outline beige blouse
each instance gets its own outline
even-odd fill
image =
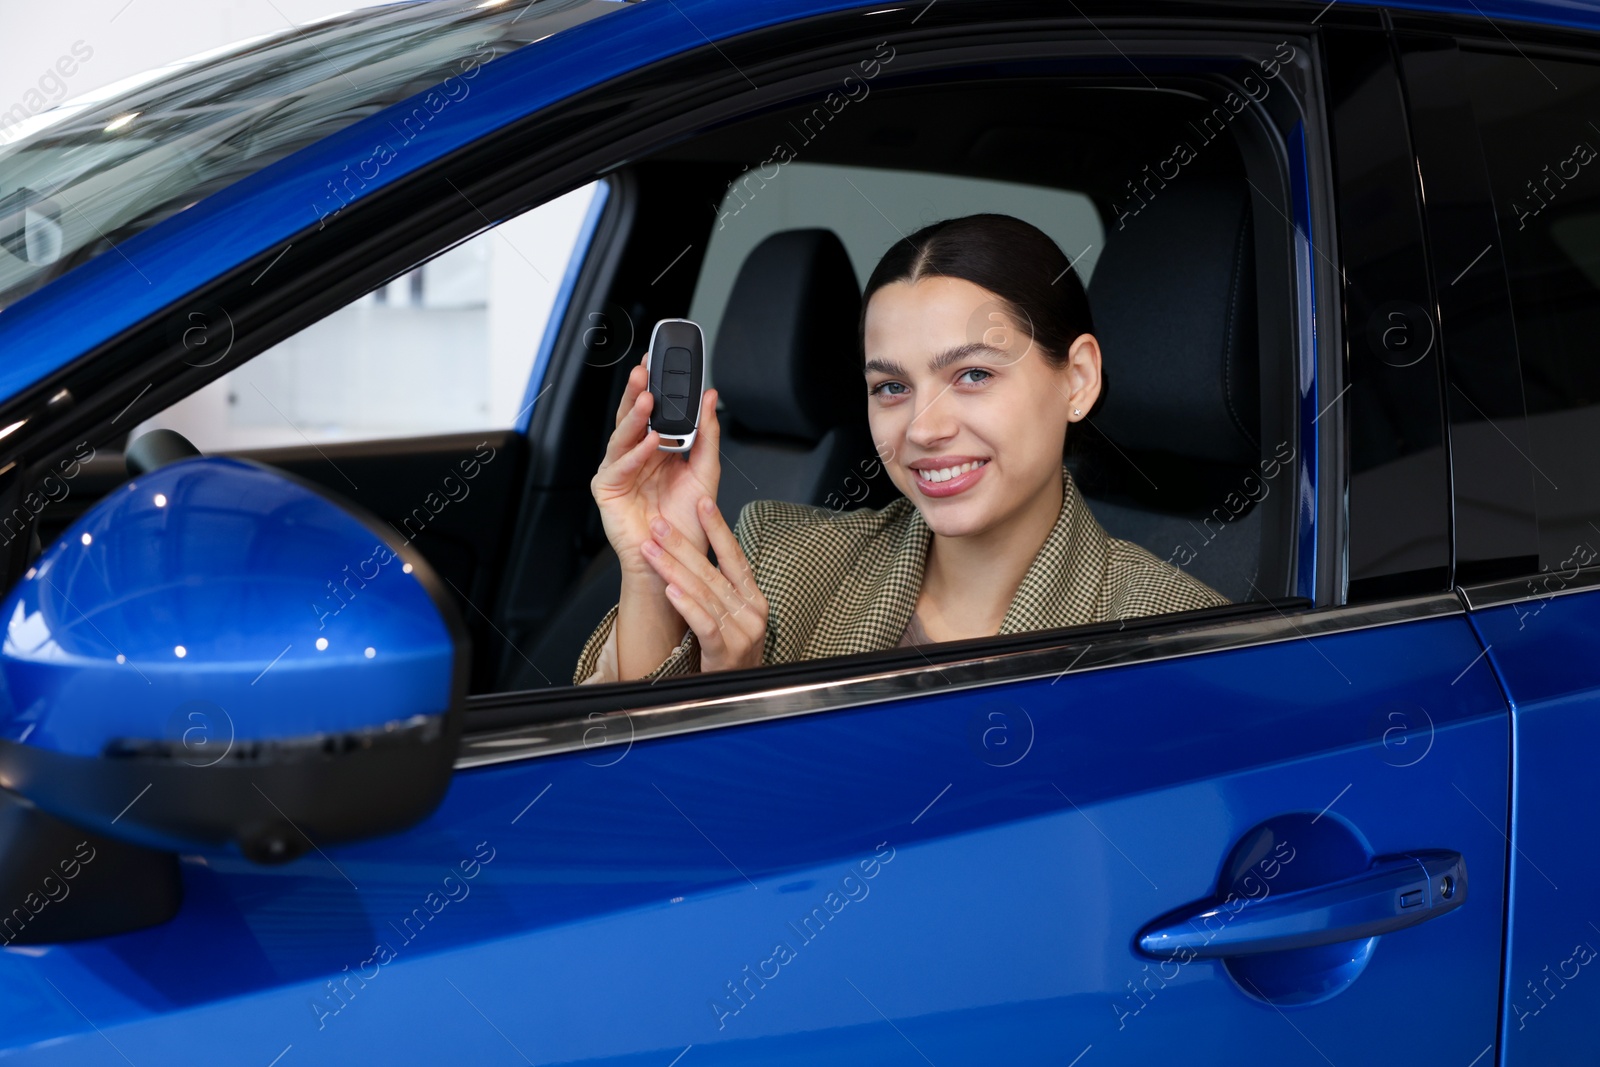
[[[928,642],[926,633],[914,617],[933,534],[914,505],[902,497],[883,508],[839,513],[780,501],[754,501],[743,508],[734,531],[770,604],[762,665],[780,664]],[[1095,519],[1066,466],[1062,466],[1063,500],[1056,522],[1025,575],[997,632],[1003,635],[1211,607],[1230,603],[1224,595],[1136,544],[1110,536]],[[574,682],[614,681],[618,678],[613,605],[591,634],[574,668]],[[698,673],[700,647],[687,628],[677,647],[642,681]]]
[[[595,672],[577,684],[587,684],[617,680],[619,671],[616,644],[616,630],[613,624],[600,650]],[[914,611],[896,647],[907,647],[933,643],[923,627],[918,616]]]

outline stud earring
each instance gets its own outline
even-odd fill
[[[1075,407],[1073,410],[1073,416],[1077,416],[1081,415],[1081,411]]]

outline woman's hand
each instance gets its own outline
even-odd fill
[[[697,437],[687,456],[659,450],[660,435],[647,427],[653,398],[648,390],[648,379],[643,360],[630,371],[605,456],[590,485],[601,514],[604,531],[620,562],[622,577],[615,628],[619,680],[642,678],[668,657],[681,640],[686,622],[665,592],[665,583],[640,550],[652,537],[650,522],[663,518],[673,526],[690,532],[688,538],[703,556],[709,544],[694,513],[695,502],[704,496],[714,500],[720,478],[720,430],[715,411],[716,392],[708,389],[703,395]]]
[[[718,565],[712,566],[703,547],[661,518],[652,523],[653,537],[643,544],[641,553],[665,583],[669,601],[697,636],[700,647],[702,672],[759,666],[762,661],[768,617],[768,602],[757,584],[747,559],[712,497],[702,497],[696,506],[697,528],[703,532],[717,555]]]
[[[656,576],[639,552],[651,536],[650,521],[661,516],[695,542],[703,555],[709,545],[694,514],[695,502],[703,496],[715,500],[720,478],[720,430],[715,411],[716,391],[708,388],[702,399],[698,434],[687,456],[659,450],[660,435],[647,427],[653,399],[648,389],[648,377],[642,360],[629,374],[605,456],[591,483],[591,491],[601,513],[604,532],[622,564],[624,577],[644,578],[654,586]]]

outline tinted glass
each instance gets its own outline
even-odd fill
[[[621,6],[600,0],[536,0],[532,3],[443,0],[400,3],[354,12],[191,58],[75,99],[22,121],[0,114],[0,307],[4,307],[63,273],[277,159],[430,87],[440,86],[439,104],[396,133],[402,142],[418,134],[433,112],[471,92],[470,80],[485,62],[550,34]]]
[[[1600,126],[1600,66],[1538,57],[1467,52],[1463,56],[1465,82],[1481,132],[1510,283],[1529,433],[1529,474],[1537,490],[1541,568],[1564,569],[1600,560],[1600,386]]]
[[[1444,588],[1450,583],[1450,486],[1436,348],[1427,338],[1432,329],[1423,221],[1416,191],[1416,165],[1389,43],[1381,34],[1331,27],[1327,32],[1331,129],[1338,197],[1338,239],[1349,378],[1343,408],[1348,411],[1348,600],[1357,602]],[[1339,417],[1338,387],[1319,384],[1317,407]]]

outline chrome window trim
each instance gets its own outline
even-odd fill
[[[1276,612],[1177,630],[1112,638],[905,668],[848,678],[702,700],[679,701],[648,708],[580,716],[462,737],[455,768],[460,770],[765,721],[857,707],[949,691],[955,691],[1258,646],[1465,613],[1462,599],[1453,592],[1438,592],[1378,603],[1312,610],[1290,615]]]
[[[1558,571],[1548,571],[1538,574],[1471,585],[1459,588],[1459,593],[1467,608],[1474,611],[1511,604],[1600,589],[1600,567],[1586,569],[1580,569],[1569,579]],[[1540,580],[1560,582],[1558,587],[1535,591],[1529,587]]]

